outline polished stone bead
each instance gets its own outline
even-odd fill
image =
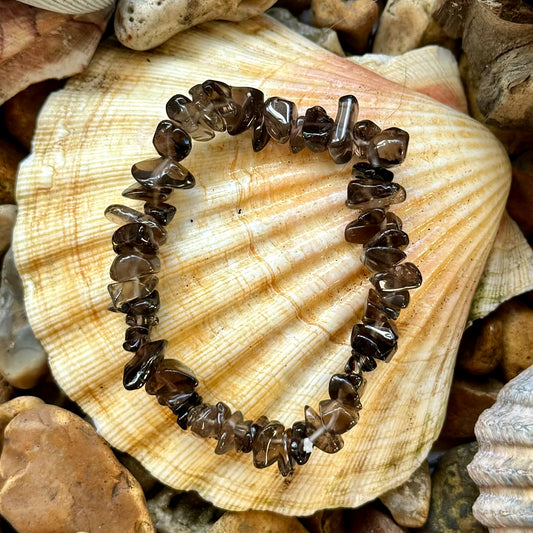
[[[278,143],[283,144],[289,140],[291,129],[296,122],[297,118],[297,110],[296,106],[293,102],[277,97],[273,97],[266,100],[264,106],[264,118],[266,127],[269,135]]]
[[[202,404],[202,397],[196,392],[194,392],[191,394],[177,406],[172,409],[174,413],[177,417],[177,424],[184,430],[186,430],[188,426],[188,417],[191,410],[195,407]]]
[[[291,452],[292,432],[290,428],[284,430],[282,437],[282,444],[278,458],[277,465],[279,471],[283,477],[293,474],[296,466],[296,461]]]
[[[224,422],[231,414],[229,407],[221,402],[219,402],[215,405],[207,404],[203,404],[193,408],[189,414],[188,423],[192,432],[201,437],[217,437]]]
[[[409,303],[410,299],[409,292],[406,290],[400,290],[402,291],[388,292],[379,294],[380,298],[386,306],[390,307],[394,307],[398,309],[403,309],[407,307]]]
[[[394,179],[394,174],[389,170],[385,168],[380,167],[374,168],[369,163],[365,162],[357,162],[352,168],[352,177],[357,178],[368,179],[386,182],[390,182]]]
[[[162,203],[155,205],[149,203],[144,204],[144,213],[151,216],[155,219],[163,226],[168,225],[172,220],[176,212],[176,207],[170,204]]]
[[[307,438],[311,441],[314,446],[327,453],[335,453],[342,449],[344,443],[341,437],[327,430],[321,418],[316,411],[309,406],[305,406],[304,412]]]
[[[153,143],[156,150],[162,157],[169,157],[176,161],[180,161],[186,158],[189,154],[192,148],[192,143],[191,138],[183,129],[179,128],[177,124],[170,120],[164,120],[159,123],[156,129],[153,139]]]
[[[362,371],[367,372],[373,371],[377,368],[377,364],[374,358],[370,356],[363,354],[359,353],[355,350],[352,350],[352,354],[345,367],[345,372],[350,373]]]
[[[219,93],[220,85],[212,83],[209,81],[193,86],[189,91],[193,103],[198,110],[203,120],[212,130],[222,132],[226,130],[226,125],[224,120],[218,112],[216,108],[216,102],[223,98],[227,98],[224,93]]]
[[[357,353],[388,362],[392,357],[396,351],[398,338],[398,333],[392,322],[388,322],[381,326],[369,324],[357,324],[353,327],[351,337],[351,343],[352,347]]]
[[[292,153],[297,153],[304,149],[306,144],[302,134],[303,125],[305,117],[299,116],[291,129],[289,142]]]
[[[282,424],[276,421],[272,421],[267,424],[255,435],[252,449],[254,466],[258,468],[265,468],[277,462],[281,474],[285,476],[291,473],[294,469],[294,459],[290,453],[290,432],[287,432]]]
[[[125,341],[123,344],[123,349],[132,352],[136,352],[140,347],[144,343],[149,341],[149,328],[145,326],[133,326],[126,329],[125,337]]]
[[[234,429],[235,449],[236,451],[244,453],[248,453],[252,451],[253,440],[252,421],[248,420],[236,424]]]
[[[361,209],[365,209],[377,207],[384,207],[403,202],[406,197],[405,189],[400,185],[394,182],[388,183],[380,182],[373,180],[353,180],[348,183],[346,206],[350,208]]]
[[[365,249],[376,247],[387,247],[401,249],[406,247],[409,243],[409,236],[404,232],[397,229],[388,229],[381,231],[372,237],[364,246]]]
[[[399,128],[393,127],[385,130],[373,137],[369,143],[367,149],[366,156],[370,164],[375,167],[388,167],[400,164],[404,161],[407,151],[409,136],[407,132]]]
[[[238,135],[253,126],[256,121],[260,120],[263,116],[264,94],[258,89],[247,87],[233,87],[231,90],[231,99],[236,105],[236,112],[234,116],[230,116],[224,117],[227,125],[227,130],[230,135]]]
[[[124,225],[118,228],[114,233],[112,239],[113,250],[118,254],[133,252],[139,252],[143,254],[152,255],[156,254],[159,248],[158,244],[154,237],[152,229],[145,224],[136,222]]]
[[[157,273],[160,269],[160,261],[158,257],[154,255],[145,255],[137,252],[133,253],[119,254],[113,262],[110,269],[110,276],[113,280],[121,282]]]
[[[145,255],[137,252],[133,252],[118,255],[113,262],[110,269],[110,276],[113,280],[121,282],[157,273],[160,269],[160,261],[158,257],[154,255]]]
[[[159,157],[138,162],[133,165],[131,171],[133,177],[142,185],[146,187],[168,187],[178,189],[188,189],[194,187],[195,180],[191,173],[184,167],[169,157]]]
[[[418,268],[413,263],[403,263],[390,268],[387,272],[379,272],[370,278],[371,283],[375,286],[378,293],[394,292],[418,288],[422,283],[422,277]]]
[[[346,374],[335,374],[330,378],[328,391],[331,399],[336,400],[342,403],[359,410],[361,409],[360,396],[364,387],[365,381],[363,377],[359,374],[349,373],[351,374],[344,373]]]
[[[375,208],[364,212],[354,221],[350,222],[345,229],[345,237],[346,241],[360,244],[364,244],[382,229],[382,225],[386,218],[386,214],[384,209]]]
[[[304,450],[304,440],[307,436],[305,422],[299,421],[292,424],[291,433],[290,451],[292,456],[297,464],[301,465],[305,464],[309,460],[311,453]]]
[[[328,147],[331,156],[334,162],[338,164],[342,164],[348,162],[353,156],[354,151],[353,128],[358,116],[359,107],[357,99],[352,95],[344,95],[339,100],[337,113]]]
[[[235,449],[236,448],[235,437],[235,429],[238,424],[243,424],[243,416],[240,411],[236,411],[223,422],[218,435],[218,442],[215,451],[216,454],[221,455]]]
[[[127,314],[138,315],[152,315],[156,314],[160,307],[160,299],[158,291],[154,290],[148,295],[144,297],[133,300],[125,304],[124,305]]]
[[[142,223],[150,227],[153,233],[154,238],[159,245],[165,244],[167,237],[167,232],[162,225],[157,222],[153,217],[142,213],[128,206],[117,204],[112,204],[106,208],[105,213],[106,218],[112,222],[119,224],[126,223]]]
[[[256,120],[253,126],[252,131],[252,147],[255,152],[261,151],[268,143],[270,139],[265,123],[263,114],[261,114],[261,117]]]
[[[336,399],[330,399],[319,402],[319,411],[326,430],[338,435],[346,432],[355,426],[359,419],[358,409],[353,405],[346,404]]]
[[[144,187],[138,184],[133,184],[124,190],[122,194],[124,197],[136,200],[141,200],[155,204],[153,205],[166,201],[174,190],[168,187],[158,188]]]
[[[388,269],[398,264],[406,258],[406,254],[399,249],[386,247],[372,247],[365,250],[362,257],[363,264],[373,271],[378,272]]]
[[[158,366],[164,359],[164,352],[168,341],[162,340],[150,342],[142,344],[140,348],[133,357],[124,367],[123,382],[124,387],[128,390],[138,389],[144,385],[156,370]]]
[[[179,94],[174,96],[166,103],[166,111],[169,118],[175,122],[194,139],[198,141],[209,141],[215,136],[213,129],[206,121],[201,108],[184,95]]]
[[[353,137],[357,155],[362,158],[366,158],[367,148],[372,138],[381,132],[381,128],[373,122],[369,120],[364,120],[355,123],[353,131]]]
[[[176,414],[181,405],[185,402],[189,400],[198,384],[198,382],[192,370],[180,361],[173,359],[165,359],[158,367],[146,384],[146,392],[157,397],[158,402],[162,405],[166,405]]]
[[[401,230],[403,225],[401,219],[394,213],[390,211],[387,211],[385,219],[381,224],[381,230],[383,231],[389,229],[396,229]]]
[[[126,312],[125,304],[138,298],[142,298],[147,296],[156,288],[158,281],[158,277],[150,275],[121,282],[119,282],[108,285],[108,289],[113,303],[113,310],[120,312]]]
[[[368,294],[363,313],[363,323],[378,324],[384,323],[385,321],[398,319],[400,310],[396,307],[390,306],[386,304],[374,289],[370,289]]]
[[[328,143],[332,133],[334,122],[332,118],[328,116],[325,110],[319,106],[314,106],[306,110],[302,130],[302,134],[307,148],[314,152],[322,152],[328,149]]]
[[[129,326],[142,326],[151,327],[157,325],[159,322],[159,318],[154,315],[141,315],[128,314],[126,317],[126,324]]]

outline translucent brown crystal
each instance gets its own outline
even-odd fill
[[[215,137],[213,129],[206,121],[203,111],[201,107],[192,102],[189,98],[184,95],[178,94],[170,98],[166,105],[166,111],[169,118],[175,122],[194,139],[198,141],[208,141]]]
[[[368,179],[386,182],[390,182],[393,180],[394,176],[393,172],[385,168],[381,167],[372,167],[369,163],[365,162],[357,162],[352,168],[352,177],[357,178]]]
[[[357,155],[362,158],[366,158],[366,153],[368,145],[372,138],[381,132],[381,128],[376,124],[369,120],[358,121],[354,126],[353,133],[354,143]]]
[[[304,449],[304,440],[307,436],[306,431],[306,426],[304,421],[298,421],[292,424],[291,433],[290,452],[297,464],[301,465],[305,464],[309,460],[311,453]]]
[[[138,162],[133,165],[131,171],[133,177],[142,185],[146,187],[160,188],[190,189],[195,186],[195,180],[191,173],[184,167],[169,157],[159,157]]]
[[[136,183],[125,189],[122,193],[124,197],[136,200],[141,200],[157,204],[166,201],[174,190],[168,187],[158,188],[145,187]]]
[[[398,308],[387,305],[374,289],[370,289],[368,294],[363,313],[363,323],[378,324],[382,324],[389,320],[396,320],[398,317],[400,312]]]
[[[387,247],[401,249],[406,247],[409,243],[409,236],[404,232],[397,229],[386,229],[373,236],[368,242],[363,245],[365,249],[376,247]]]
[[[224,120],[217,110],[216,104],[221,98],[226,99],[226,88],[222,89],[220,82],[214,82],[210,84],[209,81],[193,86],[189,91],[194,105],[199,112],[204,122],[214,131],[222,132],[226,130],[226,124]],[[229,92],[230,88],[226,86]],[[215,87],[214,83],[218,83]]]
[[[148,327],[144,326],[133,326],[126,329],[125,337],[125,341],[123,344],[123,349],[132,352],[136,352],[140,347],[143,343],[149,341],[149,335],[150,331]]]
[[[418,268],[413,263],[404,263],[395,266],[384,272],[379,272],[370,278],[371,283],[375,286],[378,293],[393,292],[418,288],[422,282],[422,277]]]
[[[362,261],[364,265],[375,272],[379,272],[391,268],[406,258],[406,254],[402,251],[398,249],[389,247],[372,247],[366,249],[362,256]]]
[[[227,130],[230,135],[236,135],[241,133],[250,128],[257,121],[264,120],[263,113],[264,95],[261,91],[254,88],[246,87],[233,87],[231,90],[231,98],[235,105],[236,113],[232,116],[225,117]]]
[[[327,453],[335,453],[342,449],[344,442],[340,436],[327,430],[321,418],[316,411],[309,406],[305,406],[304,412],[305,416],[306,433],[307,437],[313,444],[317,448]]]
[[[374,136],[369,143],[367,148],[366,155],[370,164],[375,167],[388,167],[397,165],[403,162],[406,156],[409,139],[408,133],[398,127],[389,128]]]
[[[168,225],[172,220],[176,212],[176,209],[173,205],[165,203],[160,203],[156,205],[152,205],[151,203],[146,203],[144,206],[144,210],[145,214],[152,216],[156,220],[163,226]]]
[[[146,225],[152,229],[154,238],[159,245],[165,244],[167,237],[167,232],[162,225],[157,222],[153,217],[142,213],[130,207],[119,204],[112,204],[106,208],[105,213],[106,218],[112,222],[119,224],[126,223],[141,223]]]
[[[287,476],[294,471],[295,461],[290,452],[291,436],[291,430],[286,430],[282,424],[276,421],[272,421],[267,424],[255,435],[252,448],[254,465],[258,468],[265,468],[277,462],[280,472],[283,476]]]
[[[297,153],[304,149],[306,144],[302,133],[304,118],[303,116],[299,116],[291,129],[290,136],[290,147],[292,153]]]
[[[118,254],[133,252],[139,252],[143,254],[152,255],[157,253],[159,246],[154,237],[153,230],[145,224],[136,222],[121,226],[114,233],[112,239],[113,250]]]
[[[352,373],[350,374],[335,374],[330,378],[328,391],[331,399],[335,400],[359,410],[361,409],[361,406],[359,398],[365,383],[364,379],[361,375]]]
[[[338,435],[346,432],[356,425],[359,419],[358,409],[353,405],[346,404],[336,399],[330,399],[328,400],[324,400],[319,403],[319,408],[320,416],[327,431],[329,431]]]
[[[346,95],[339,98],[337,113],[328,146],[329,151],[332,158],[335,163],[340,164],[348,162],[353,156],[354,151],[353,128],[357,118],[359,107],[356,97],[351,95]]]
[[[364,212],[354,221],[350,222],[345,229],[345,237],[346,241],[360,244],[364,244],[375,235],[382,230],[386,215],[385,210],[383,209],[375,208]]]
[[[124,304],[125,312],[129,314],[138,315],[152,315],[156,314],[159,309],[160,305],[160,299],[158,291],[154,289],[149,295],[132,300]]]
[[[155,255],[145,255],[138,252],[131,252],[117,255],[110,268],[110,276],[113,280],[121,282],[157,273],[160,269],[160,259]]]
[[[320,106],[314,106],[306,110],[302,127],[302,134],[307,148],[314,152],[324,152],[328,147],[328,143],[332,133],[334,122],[332,118],[328,116],[325,110]]]
[[[238,424],[243,424],[243,416],[240,411],[236,411],[222,423],[218,436],[218,442],[215,451],[216,454],[221,455],[237,448],[235,436],[235,430]]]
[[[345,366],[345,373],[352,373],[361,371],[368,372],[375,370],[377,368],[377,364],[374,358],[370,356],[360,353],[355,350],[352,350],[352,354]]]
[[[394,182],[385,183],[374,180],[351,180],[348,185],[346,206],[351,208],[360,209],[389,206],[389,205],[403,202],[406,197],[405,189],[400,185]]]
[[[144,385],[156,370],[158,366],[164,359],[164,352],[168,341],[162,340],[143,343],[131,360],[124,366],[123,383],[124,387],[128,390],[138,389]]]
[[[261,114],[261,118],[257,119],[253,126],[252,133],[252,147],[255,152],[259,152],[269,143],[270,137],[266,128],[264,116],[265,115]]]
[[[169,120],[164,120],[159,123],[156,129],[153,139],[153,143],[156,150],[162,157],[169,157],[176,161],[180,161],[186,158],[189,154],[192,148],[192,144],[191,137],[173,121]]]
[[[188,424],[192,432],[201,437],[217,437],[221,429],[224,422],[231,414],[229,407],[222,402],[218,402],[216,405],[206,404],[202,404],[192,409],[189,413]]]
[[[397,348],[398,334],[396,329],[392,322],[388,322],[383,325],[363,324],[357,324],[352,328],[351,342],[351,346],[357,353],[388,362],[394,354]]]
[[[124,312],[126,308],[122,306],[133,300],[144,297],[151,293],[156,287],[159,279],[153,275],[150,275],[108,285],[108,289],[114,306],[114,310]]]
[[[278,143],[283,144],[289,140],[291,129],[297,118],[297,110],[296,106],[293,102],[277,97],[272,97],[265,101],[264,108],[264,118],[266,127],[269,135]]]

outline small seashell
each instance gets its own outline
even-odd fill
[[[63,14],[82,14],[95,12],[111,6],[115,3],[115,0],[18,0],[22,3],[42,9]]]
[[[237,510],[252,508],[302,515],[323,507],[357,506],[406,481],[426,456],[442,425],[457,349],[475,288],[503,213],[511,169],[502,147],[483,126],[461,113],[329,53],[264,16],[238,24],[211,22],[176,36],[153,53],[133,53],[111,40],[102,45],[87,71],[49,98],[40,116],[32,156],[23,163],[18,180],[19,215],[15,235],[17,262],[25,281],[28,313],[48,352],[55,377],[68,394],[95,420],[101,434],[114,446],[133,455],[166,484],[196,491],[222,507]],[[268,97],[278,96],[295,102],[300,110],[320,104],[332,117],[341,96],[354,93],[360,103],[360,117],[384,128],[399,127],[410,133],[409,154],[395,175],[407,192],[408,200],[395,209],[411,239],[406,258],[421,270],[424,282],[398,321],[400,347],[389,365],[382,363],[368,380],[358,426],[344,435],[344,448],[334,456],[315,452],[287,483],[275,470],[254,470],[248,455],[213,453],[217,443],[180,431],[173,416],[142,390],[128,392],[121,387],[122,367],[131,356],[120,349],[125,330],[122,317],[109,314],[105,286],[113,256],[110,240],[113,227],[101,214],[131,184],[130,165],[155,156],[150,142],[169,98],[208,78],[260,88]],[[358,216],[344,206],[351,165],[333,165],[328,154],[307,151],[292,155],[288,144],[269,143],[261,153],[253,153],[249,133],[234,137],[222,133],[208,143],[195,145],[187,162],[198,183],[194,189],[176,191],[177,210],[161,253],[159,337],[168,339],[168,351],[196,372],[203,397],[210,403],[226,402],[232,410],[241,409],[246,419],[266,414],[286,425],[303,418],[305,405],[316,407],[327,397],[328,376],[342,370],[346,362],[351,328],[361,315],[364,299],[370,286],[369,274],[357,260],[363,247],[344,241],[344,227]]]
[[[474,517],[492,532],[513,532],[533,530],[533,365],[502,387],[495,404],[481,414],[475,428],[479,449],[468,467],[469,475],[478,486],[481,493],[473,507]]]

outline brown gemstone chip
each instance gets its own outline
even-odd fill
[[[290,147],[292,153],[297,153],[305,148],[305,141],[302,132],[304,120],[304,116],[299,116],[296,120],[291,130],[290,135]]]
[[[153,139],[153,143],[156,150],[161,156],[172,158],[175,161],[180,161],[186,158],[189,154],[192,148],[192,144],[191,137],[173,121],[169,120],[164,120],[159,123],[156,129]]]
[[[115,283],[108,285],[108,289],[113,303],[113,311],[124,312],[125,308],[124,305],[133,300],[147,296],[154,290],[158,282],[158,278],[152,275],[142,277]]]
[[[184,95],[178,94],[170,98],[166,105],[166,110],[168,117],[176,123],[195,140],[204,142],[212,139],[215,135],[211,126],[207,122],[201,106],[199,106]]]
[[[158,291],[154,290],[149,295],[139,298],[133,300],[124,304],[124,312],[128,314],[139,315],[152,315],[156,314],[159,309],[160,305],[160,300]]]
[[[258,431],[254,438],[252,450],[253,454],[253,460],[255,468],[265,468],[271,465],[277,461],[278,457],[282,451],[283,445],[282,437],[285,428],[282,424],[276,421],[271,421]]]
[[[378,207],[384,207],[403,202],[406,197],[405,189],[400,185],[394,182],[387,183],[374,180],[358,180],[351,180],[348,185],[347,194],[346,206],[350,208],[359,209],[364,209]]]
[[[333,160],[337,164],[342,164],[348,162],[353,156],[354,151],[353,128],[357,118],[359,107],[356,97],[352,95],[346,95],[339,98],[337,113],[328,146],[329,152]]]
[[[352,176],[355,178],[369,179],[386,182],[390,182],[393,180],[394,176],[393,172],[385,168],[381,167],[372,167],[369,163],[365,162],[360,162],[355,164],[352,168]]]
[[[360,353],[355,350],[352,350],[352,354],[345,366],[345,373],[357,373],[360,371],[369,372],[374,370],[377,368],[377,364],[374,358],[370,356]]]
[[[263,119],[264,94],[260,90],[249,87],[233,87],[231,90],[231,98],[235,105],[236,113],[231,117],[225,117],[227,130],[230,135],[238,135],[253,126],[256,121]]]
[[[354,221],[350,222],[345,229],[345,237],[346,241],[360,244],[364,244],[381,230],[383,223],[386,219],[386,213],[384,209],[375,208],[364,212]]]
[[[170,204],[165,203],[161,203],[154,205],[150,203],[146,203],[144,206],[144,213],[151,216],[155,219],[163,226],[168,225],[172,220],[176,212],[176,207]]]
[[[114,233],[112,239],[113,250],[118,254],[133,252],[139,252],[143,254],[152,255],[156,254],[159,248],[158,244],[154,237],[153,230],[145,224],[136,222],[124,225],[117,229]]]
[[[398,249],[389,247],[372,247],[366,249],[362,256],[362,261],[364,265],[375,272],[379,272],[395,266],[406,258],[406,254],[402,251]]]
[[[334,122],[332,118],[328,116],[325,110],[320,106],[314,106],[306,110],[302,127],[302,134],[307,148],[314,152],[322,152],[327,150],[329,140],[332,133]]]
[[[353,136],[356,152],[357,155],[362,158],[366,158],[367,148],[372,138],[381,132],[381,128],[376,124],[369,120],[364,120],[355,123],[353,130]]]
[[[159,157],[138,162],[133,165],[131,171],[133,177],[142,185],[146,187],[161,188],[166,187],[178,189],[188,189],[194,187],[195,180],[191,173],[184,167],[169,157]]]
[[[166,201],[174,190],[168,187],[158,188],[144,187],[136,183],[125,189],[122,193],[124,197],[136,200],[141,200],[149,202],[155,205],[162,202]]]
[[[393,127],[383,131],[372,138],[368,145],[366,155],[369,162],[373,167],[388,167],[400,164],[404,161],[407,151],[409,136],[407,132],[399,128]]]
[[[419,287],[422,283],[422,277],[418,268],[413,263],[404,263],[395,266],[384,272],[380,272],[371,277],[370,281],[379,293],[393,292],[414,289]]]
[[[226,125],[225,121],[217,110],[217,103],[225,102],[228,97],[231,90],[229,86],[220,82],[216,82],[209,80],[203,83],[193,86],[189,91],[194,105],[199,112],[204,123],[208,125],[214,131],[222,132],[226,130]]]
[[[290,452],[297,464],[301,465],[305,464],[309,460],[311,453],[304,449],[304,440],[307,436],[305,422],[301,421],[298,421],[292,424],[291,433]]]
[[[240,411],[236,411],[223,422],[218,435],[218,442],[215,451],[216,454],[221,455],[237,448],[238,444],[235,438],[235,430],[238,424],[243,424],[243,416]]]
[[[110,276],[113,280],[121,282],[150,275],[159,272],[161,266],[159,258],[155,255],[147,255],[136,252],[131,252],[123,254],[119,254],[112,263],[110,270]]]
[[[218,437],[220,431],[224,422],[231,414],[229,407],[222,402],[218,402],[216,405],[206,404],[202,404],[194,408],[189,412],[188,425],[191,429],[192,432],[201,437]]]
[[[365,379],[359,374],[335,374],[330,378],[328,391],[331,399],[337,400],[342,403],[359,410],[361,409],[360,396],[365,384]]]
[[[398,333],[393,323],[389,321],[382,325],[366,324],[357,324],[353,326],[351,337],[351,347],[358,353],[377,359],[389,362],[396,351],[398,338]]]
[[[156,370],[158,366],[164,359],[164,352],[168,342],[164,340],[159,340],[142,344],[131,360],[124,366],[123,383],[125,389],[130,390],[138,389],[143,386],[153,374]]]
[[[344,443],[342,438],[338,435],[327,430],[321,418],[316,411],[309,406],[305,406],[304,412],[305,416],[306,433],[307,437],[313,444],[317,448],[327,453],[335,453],[342,449]]]
[[[356,425],[359,419],[359,410],[353,405],[346,404],[336,399],[330,399],[319,402],[319,412],[325,428],[331,432],[338,435],[346,432]]]
[[[126,223],[141,223],[147,225],[152,230],[155,241],[160,245],[165,244],[167,237],[167,232],[164,227],[160,224],[152,217],[142,213],[130,207],[119,204],[112,204],[106,208],[105,213],[104,213],[107,219],[114,223],[121,224]]]
[[[272,97],[265,101],[264,108],[264,118],[266,127],[270,137],[280,144],[286,143],[289,139],[292,128],[297,119],[297,110],[296,106],[293,102],[277,97]]]
[[[261,114],[261,117],[256,120],[253,126],[252,131],[252,147],[255,152],[261,151],[268,143],[270,139],[265,123],[263,114]]]
[[[406,233],[398,229],[386,229],[378,233],[363,245],[365,249],[376,247],[387,247],[399,249],[405,248],[409,243],[409,238]]]
[[[145,326],[133,326],[126,329],[125,337],[125,341],[123,344],[123,349],[132,352],[136,352],[140,347],[143,343],[149,341],[149,328]]]
[[[387,305],[374,289],[370,289],[365,304],[362,321],[366,324],[376,324],[381,325],[390,320],[396,320],[398,317],[400,312],[398,308]]]

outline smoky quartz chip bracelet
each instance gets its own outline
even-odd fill
[[[166,108],[169,119],[159,123],[152,142],[160,156],[134,164],[131,171],[136,182],[122,193],[126,198],[144,201],[144,213],[123,205],[110,205],[105,212],[109,219],[121,225],[112,235],[113,248],[117,255],[109,271],[114,282],[108,286],[112,301],[111,310],[125,314],[127,326],[123,348],[134,354],[124,367],[123,384],[129,390],[143,387],[176,415],[178,425],[202,437],[217,439],[215,453],[252,452],[254,466],[263,468],[276,463],[283,477],[292,474],[296,466],[307,462],[314,447],[328,453],[335,453],[343,447],[342,435],[359,422],[360,397],[366,381],[362,374],[376,369],[378,360],[389,362],[396,350],[399,336],[394,321],[409,302],[409,290],[420,286],[422,278],[416,266],[404,260],[409,239],[398,216],[388,210],[390,206],[405,200],[406,194],[402,186],[394,182],[390,167],[401,164],[405,157],[410,136],[396,126],[383,130],[370,120],[357,121],[358,101],[353,95],[340,97],[335,121],[319,106],[312,107],[299,117],[295,103],[278,97],[265,99],[262,91],[248,87],[231,87],[219,81],[208,80],[191,88],[189,97],[179,94],[169,99]],[[198,382],[193,372],[182,362],[165,356],[167,340],[151,338],[151,328],[158,323],[159,297],[156,274],[160,271],[159,248],[167,239],[165,226],[171,222],[176,210],[167,200],[174,189],[194,188],[195,178],[180,163],[191,151],[192,141],[210,141],[218,131],[236,135],[251,129],[253,151],[261,151],[271,139],[279,144],[288,143],[293,154],[305,148],[315,152],[328,152],[335,163],[342,164],[357,158],[347,189],[346,207],[358,210],[358,217],[344,228],[346,241],[363,245],[362,262],[373,273],[361,323],[355,324],[351,334],[351,353],[343,372],[332,375],[329,382],[329,398],[319,402],[318,411],[309,406],[304,407],[303,419],[288,427],[263,415],[256,420],[245,420],[240,411],[232,412],[225,403],[207,404],[196,391]]]

